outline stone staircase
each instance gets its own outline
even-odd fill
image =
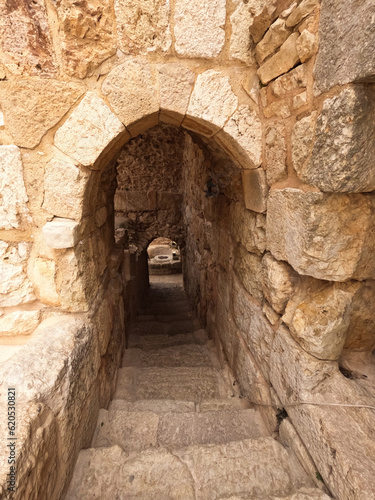
[[[212,343],[194,318],[181,286],[168,286],[161,283],[153,285],[143,313],[131,326],[128,345],[118,377],[116,392],[108,410],[101,409],[91,448],[80,451],[66,500],[126,500],[130,499],[157,500],[266,499],[321,500],[329,498],[314,486],[292,452],[269,435],[258,412],[232,392],[228,374],[221,368]]]

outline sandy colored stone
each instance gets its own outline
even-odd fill
[[[319,41],[319,50],[314,71],[316,88],[318,92],[325,92],[337,84],[341,85],[351,82],[375,82],[375,54],[373,49],[375,41],[375,27],[373,19],[373,0],[366,0],[359,3],[355,0],[351,0],[344,3],[339,0],[329,0],[322,3],[320,14]]]
[[[133,136],[138,135],[140,130],[144,130],[158,123],[158,116],[160,104],[159,90],[154,73],[154,69],[144,60],[140,59],[129,60],[125,62],[111,71],[105,80],[102,86],[102,91],[119,118],[130,131]]]
[[[266,298],[277,313],[282,313],[288,301],[291,297],[294,291],[297,277],[296,274],[290,266],[285,262],[274,259],[270,253],[266,253],[262,260],[264,280],[263,281],[263,291]]]
[[[88,92],[83,99],[73,112],[68,119],[57,131],[55,135],[55,143],[56,147],[76,161],[85,166],[95,169],[100,167],[100,159],[118,142],[120,138],[126,135],[124,127],[118,118],[112,112],[102,99],[93,92]]]
[[[231,35],[229,49],[229,59],[233,60],[237,60],[249,65],[254,64],[254,56],[253,49],[249,35],[249,29],[252,23],[252,17],[246,4],[241,2],[240,2],[233,14],[230,16],[231,30]]]
[[[259,65],[261,65],[265,59],[274,53],[287,39],[291,33],[291,30],[286,27],[285,21],[279,18],[272,24],[266,34],[263,38],[257,45],[255,51],[257,59]]]
[[[257,112],[253,111],[248,105],[242,105],[237,110],[230,118],[223,128],[214,138],[226,152],[243,168],[256,168],[261,164],[262,144],[262,125]]]
[[[303,65],[299,65],[286,74],[278,78],[273,82],[271,82],[269,86],[271,93],[277,97],[280,97],[292,90],[304,89],[307,85],[307,75],[306,64],[301,64]]]
[[[46,223],[42,230],[45,241],[50,248],[59,249],[63,249],[73,247],[78,243],[79,239],[79,225],[76,221],[69,219],[59,218],[55,218],[50,222]]]
[[[372,279],[364,282],[353,298],[350,317],[350,321],[345,341],[345,349],[354,350],[352,351],[372,352],[375,348],[375,338],[373,330],[374,320],[374,309],[372,306],[375,296],[375,283]]]
[[[57,69],[52,41],[48,21],[48,17],[44,0],[36,0],[31,4],[22,1],[16,2],[2,2],[0,9],[0,43],[2,54],[2,62],[9,71],[17,75],[38,75],[51,78],[56,75]]]
[[[267,208],[267,202],[268,190],[269,190],[266,179],[266,174],[263,168],[260,168],[252,170],[242,170],[242,179],[244,194],[244,200],[246,209],[261,213],[265,213]]]
[[[54,260],[48,260],[38,257],[33,260],[31,270],[29,267],[29,275],[33,283],[37,297],[45,304],[55,306],[60,306],[60,301],[56,289],[55,278],[56,268]]]
[[[284,323],[288,326],[293,337],[308,353],[319,359],[328,360],[337,360],[342,352],[350,319],[353,291],[342,289],[335,285],[331,286],[318,285],[317,287],[301,287],[288,303],[283,319]]]
[[[41,314],[39,309],[34,310],[18,310],[11,312],[0,311],[0,336],[27,335],[31,334],[35,330],[38,325],[40,321]]]
[[[293,27],[299,23],[307,16],[312,12],[319,3],[319,0],[303,0],[291,13],[288,17],[285,24],[289,27]]]
[[[299,33],[293,33],[281,46],[279,51],[269,59],[259,68],[258,73],[261,80],[264,85],[268,84],[270,81],[287,72],[295,66],[299,60],[299,56],[296,48],[296,44],[299,37]]]
[[[315,141],[310,160],[300,174],[303,180],[316,186],[326,192],[366,192],[375,190],[375,174],[370,166],[375,153],[375,93],[371,86],[358,84],[347,88],[334,97],[324,101],[322,112],[318,118],[315,133]]]
[[[307,103],[307,92],[305,91],[293,97],[293,107],[294,109],[298,109],[301,107],[306,105]]]
[[[301,62],[303,63],[312,57],[316,51],[318,47],[316,36],[306,29],[301,32],[301,35],[296,44],[297,52]]]
[[[286,188],[286,189],[271,191],[268,200],[267,231],[267,247],[277,259],[286,261],[301,274],[306,274],[316,278],[337,281],[344,281],[350,278],[363,279],[372,277],[375,271],[372,262],[372,251],[373,240],[371,236],[373,229],[373,204],[372,199],[365,195],[356,194],[348,195],[329,195],[316,192],[304,192],[298,189]]]
[[[263,108],[263,113],[266,118],[270,118],[275,116],[283,119],[287,118],[292,115],[291,114],[291,110],[288,101],[284,100],[280,101],[277,101],[270,104],[267,107]]]
[[[201,125],[203,128],[201,134],[208,136],[222,128],[230,117],[236,110],[238,103],[238,99],[232,90],[229,77],[215,70],[208,70],[198,76],[190,100],[186,116],[183,122],[183,126],[191,129],[199,133]]]
[[[175,125],[180,125],[185,115],[193,88],[195,80],[195,74],[185,67],[179,64],[164,64],[156,66],[159,73],[160,91],[160,120]]]
[[[293,166],[299,176],[301,177],[306,167],[306,164],[310,157],[314,143],[315,130],[318,113],[316,111],[296,122],[293,129],[292,136],[292,158]]]
[[[90,2],[77,3],[73,3],[68,0],[61,0],[56,5],[56,9],[59,22],[60,40],[65,71],[69,74],[83,79],[105,60],[116,53],[116,30],[112,4],[111,0],[90,0]]]
[[[13,138],[15,144],[21,147],[30,148],[37,146],[46,132],[59,122],[62,117],[66,114],[85,90],[84,86],[78,83],[61,81],[52,79],[43,79],[31,78],[26,80],[16,81],[7,81],[0,83],[0,103],[5,116],[5,123],[7,130]]]
[[[259,216],[246,209],[245,206],[240,203],[234,203],[231,207],[231,219],[233,223],[231,226],[231,232],[233,237],[236,242],[240,242],[249,252],[258,253],[262,253],[265,248],[265,234],[262,225],[258,219]]]
[[[252,0],[249,5],[250,11],[253,15],[252,23],[250,27],[250,33],[255,43],[259,43],[264,34],[272,23],[276,16],[276,2],[273,0],[270,2],[263,0]]]
[[[23,175],[23,168],[20,150],[15,146],[0,146],[0,194],[0,229],[15,229],[22,228],[23,226],[32,222],[27,204],[28,198],[26,193]]]
[[[115,0],[115,9],[117,29],[119,40],[119,48],[126,54],[145,54],[149,52],[161,51],[166,52],[170,49],[172,41],[169,23],[170,7],[168,0],[152,0],[151,2],[146,0],[140,0],[136,2],[130,2],[127,0]]]
[[[62,157],[55,156],[46,166],[44,177],[44,195],[43,208],[55,216],[66,218],[80,219],[84,212],[84,197],[90,176],[90,172],[78,168],[75,163],[68,157]]]
[[[14,306],[36,300],[31,283],[27,277],[25,269],[29,252],[29,245],[26,243],[20,243],[17,245],[10,245],[3,241],[0,241],[0,275],[2,279],[0,282],[0,307]]]
[[[175,5],[174,24],[175,50],[179,56],[188,57],[193,57],[212,58],[218,56],[224,46],[225,36],[226,5],[225,0],[177,0]]]
[[[236,248],[233,267],[238,278],[250,295],[257,300],[261,301],[263,297],[262,286],[262,275],[261,256],[253,254],[249,252],[241,245]]]
[[[266,146],[265,150],[266,168],[266,175],[268,183],[271,187],[276,182],[283,180],[287,177],[286,152],[285,132],[283,124],[276,124],[275,126],[271,126],[266,129],[265,142]]]

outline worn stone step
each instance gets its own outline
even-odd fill
[[[167,367],[190,366],[207,366],[210,362],[209,354],[205,345],[190,344],[188,345],[178,345],[152,351],[145,351],[139,348],[130,348],[125,350],[122,365],[123,367],[128,366],[150,367],[153,366]]]
[[[167,322],[179,321],[190,320],[194,319],[195,315],[193,311],[190,309],[185,312],[181,312],[176,314],[164,314],[166,315],[159,314],[139,315],[135,318],[135,322],[139,323],[142,322],[159,321],[169,323]]]
[[[116,388],[114,399],[122,399],[130,401],[145,399],[158,399],[200,401],[211,398],[221,398],[230,397],[230,390],[218,373],[216,369],[208,367],[196,366],[198,367],[168,367],[164,368],[156,367],[145,368],[129,367],[120,368]]]
[[[152,334],[154,335],[158,335],[162,334],[167,335],[175,335],[181,333],[187,333],[196,331],[200,328],[200,324],[198,320],[194,319],[188,319],[180,321],[163,322],[159,321],[137,322],[131,324],[129,328],[129,334],[146,335]]]
[[[148,315],[165,315],[178,314],[192,311],[191,310],[191,306],[187,300],[180,300],[172,303],[168,302],[152,301],[143,304],[142,310],[143,314]]]
[[[155,335],[148,335],[130,334],[128,339],[127,346],[129,348],[139,348],[147,351],[157,349],[161,349],[173,346],[193,344],[197,344],[201,345],[206,343],[208,339],[206,332],[202,329],[189,333],[182,333],[174,335],[161,334]]]
[[[250,439],[218,445],[196,445],[171,452],[162,448],[150,449],[134,454],[129,455],[118,446],[106,448],[91,448],[80,452],[69,489],[65,500],[91,500],[95,498],[103,500],[130,500],[134,499],[151,500],[214,500],[235,497],[243,499],[255,497],[264,499],[290,496],[303,487],[314,487],[296,460],[281,444],[269,437],[254,440]],[[329,498],[321,494],[316,499],[323,500]]]
[[[247,401],[247,400],[236,397],[230,397],[226,399],[209,399],[196,403],[194,401],[180,400],[168,400],[164,399],[160,400],[138,400],[132,402],[120,399],[115,399],[111,401],[108,410],[139,411],[150,411],[155,413],[180,412],[200,412],[222,410],[235,410],[248,409],[251,405]]]

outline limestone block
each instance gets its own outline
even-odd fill
[[[310,157],[314,142],[315,130],[318,113],[316,111],[298,121],[294,126],[292,134],[292,158],[293,166],[299,176],[302,177],[305,167],[307,161]]]
[[[301,62],[303,63],[312,57],[316,51],[318,46],[316,36],[306,29],[301,32],[301,35],[296,44],[297,52]]]
[[[263,297],[262,284],[263,277],[262,272],[261,256],[253,254],[249,252],[240,244],[235,251],[233,268],[238,278],[249,294],[257,300],[262,301]]]
[[[80,219],[84,212],[84,197],[90,176],[90,171],[86,171],[77,167],[75,163],[68,157],[61,158],[56,155],[46,166],[44,177],[44,195],[43,208],[55,216],[66,218]]]
[[[230,230],[235,242],[240,243],[246,248],[248,252],[257,253],[263,253],[265,249],[265,236],[263,220],[264,215],[256,214],[246,209],[242,203],[237,202],[231,204],[230,218],[231,222]]]
[[[274,126],[266,128],[265,143],[266,175],[268,183],[271,187],[276,182],[283,180],[287,177],[286,152],[285,134],[284,125],[282,124],[278,124]]]
[[[264,85],[268,84],[270,81],[287,72],[295,66],[299,62],[299,58],[296,47],[296,44],[299,37],[299,33],[293,33],[281,46],[279,51],[264,63],[258,70],[258,74],[261,80]]]
[[[293,97],[293,107],[294,109],[298,109],[301,107],[306,105],[307,103],[307,92],[305,91]]]
[[[290,105],[289,107],[288,101],[284,100],[282,101],[277,101],[272,103],[263,109],[263,113],[266,118],[270,118],[274,116],[282,118],[287,118],[292,115],[291,114]]]
[[[51,37],[46,9],[44,0],[35,0],[32,5],[22,1],[15,3],[2,2],[0,8],[0,17],[2,21],[0,25],[0,44],[2,55],[2,61],[6,67],[11,73],[27,75],[39,75],[43,77],[52,77],[56,75],[57,69]]]
[[[41,79],[31,78],[26,80],[16,81],[7,81],[0,83],[0,103],[5,116],[5,124],[16,145],[27,148],[33,148],[37,146],[47,131],[57,124],[84,92],[85,88],[82,84],[51,79]]]
[[[127,134],[124,127],[118,118],[112,112],[102,99],[93,92],[88,92],[83,99],[67,120],[57,131],[55,135],[55,145],[63,152],[82,165],[95,169],[100,168],[100,159],[118,142],[119,137],[123,137]]]
[[[254,170],[242,170],[242,181],[244,193],[244,200],[246,209],[261,213],[266,212],[267,206],[268,187],[265,172],[262,167]]]
[[[270,253],[266,253],[262,259],[263,271],[263,291],[266,298],[276,312],[281,313],[283,312],[288,301],[291,297],[294,291],[297,280],[297,275],[287,263],[274,259]]]
[[[319,279],[338,281],[344,281],[350,278],[363,279],[373,277],[375,272],[373,260],[371,256],[374,243],[372,235],[373,227],[373,200],[368,195],[329,195],[316,192],[305,192],[298,189],[287,188],[271,191],[268,200],[267,231],[267,242],[268,248],[276,259],[286,261],[301,274],[309,275]]]
[[[370,86],[357,84],[347,88],[335,97],[325,100],[322,111],[318,119],[315,134],[315,141],[310,160],[299,175],[303,180],[316,186],[326,192],[366,192],[375,190],[375,171],[370,167],[375,154],[375,91]]]
[[[170,49],[172,41],[169,23],[170,6],[168,0],[152,0],[151,2],[146,0],[139,0],[136,2],[130,2],[127,0],[115,0],[115,11],[118,37],[120,49],[126,54],[145,54],[149,52],[160,51],[166,52]]]
[[[40,321],[41,313],[39,309],[29,310],[24,309],[20,310],[16,310],[8,313],[0,310],[0,336],[27,335],[31,334],[37,327]]]
[[[288,17],[285,24],[289,27],[293,27],[299,23],[307,16],[312,12],[319,3],[319,0],[303,0],[291,13]]]
[[[177,0],[175,6],[174,20],[175,20],[174,32],[175,42],[175,49],[178,55],[186,57],[193,57],[212,58],[218,56],[224,46],[225,40],[225,36],[226,4],[225,0]]]
[[[287,39],[291,33],[291,30],[286,27],[285,21],[279,18],[272,24],[266,34],[261,41],[257,44],[255,52],[258,64],[261,65],[265,59],[274,53]]]
[[[195,74],[185,67],[179,64],[161,64],[156,66],[159,72],[160,92],[160,120],[164,122],[176,125],[180,125],[186,113],[189,101],[193,88],[195,80]]]
[[[102,86],[102,91],[119,118],[130,131],[133,136],[138,135],[140,130],[144,130],[158,123],[158,116],[160,104],[159,90],[154,73],[154,69],[144,60],[140,59],[130,59],[116,67],[109,73]]]
[[[36,300],[31,283],[27,277],[25,269],[29,251],[28,244],[24,243],[20,243],[17,245],[10,245],[3,241],[0,241],[0,274],[1,278],[0,285],[0,307],[5,307],[14,306]]]
[[[279,321],[280,317],[267,302],[268,301],[264,301],[263,308],[262,307],[263,312],[270,323],[272,325],[274,325]]]
[[[353,298],[350,317],[350,321],[346,337],[344,348],[354,351],[371,352],[375,349],[375,339],[373,326],[375,321],[375,314],[373,305],[375,298],[375,282],[371,280],[364,282],[355,294]]]
[[[230,117],[236,110],[238,103],[238,99],[232,90],[229,77],[217,71],[209,70],[199,75],[198,75],[194,89],[190,99],[186,117],[183,122],[183,126],[202,134],[208,136],[222,128]]]
[[[42,232],[46,243],[50,248],[57,249],[64,249],[76,246],[79,240],[79,223],[73,220],[61,218],[54,218],[51,222],[47,222],[43,228]]]
[[[67,73],[80,78],[84,78],[89,74],[104,61],[116,53],[116,43],[115,22],[112,9],[113,8],[111,0],[90,0],[90,2],[78,3],[74,3],[68,0],[61,0],[56,5],[56,9],[59,22],[60,40],[64,65]]]
[[[20,228],[25,225],[32,222],[27,204],[28,198],[26,193],[23,175],[23,168],[20,151],[17,146],[0,146],[0,190],[1,194],[0,219],[0,229],[7,229]]]
[[[352,299],[354,291],[335,285],[312,284],[310,287],[305,279],[303,284],[288,303],[285,313],[282,319],[289,328],[292,335],[305,351],[319,359],[328,360],[337,360],[342,352],[349,324]]]
[[[251,45],[251,40],[249,36],[249,29],[252,23],[252,17],[246,4],[241,2],[233,13],[230,18],[231,28],[231,33],[229,51],[229,59],[234,60],[238,60],[246,64],[250,65],[254,63],[253,49]]]
[[[250,10],[253,15],[253,21],[250,27],[250,33],[255,43],[259,43],[264,34],[272,23],[276,16],[276,2],[273,0],[269,2],[262,0],[257,0],[250,2]]]
[[[45,304],[55,306],[60,306],[60,301],[56,289],[55,278],[56,268],[54,260],[49,260],[38,257],[32,261],[32,268],[29,267],[29,275],[34,285],[37,297]]]
[[[307,65],[303,64],[298,66],[286,74],[277,78],[274,82],[270,83],[269,87],[273,95],[277,97],[283,96],[287,93],[292,90],[304,89],[307,85],[307,73],[306,66]]]
[[[56,284],[61,303],[61,308],[66,311],[79,312],[89,310],[87,286],[81,271],[83,267],[80,263],[73,249],[66,251],[60,258],[56,274]],[[91,263],[86,267],[85,272],[86,276],[90,276],[95,282],[96,276],[94,273],[94,263]]]
[[[262,125],[260,120],[258,114],[246,105],[242,105],[237,110],[230,118],[221,131],[215,135],[215,141],[219,143],[222,148],[243,168],[256,168],[261,164],[262,146]]]
[[[317,91],[322,92],[326,91],[337,84],[341,85],[351,82],[359,81],[366,82],[373,82],[375,75],[375,53],[373,49],[375,42],[375,25],[373,19],[373,0],[365,0],[359,3],[355,0],[349,0],[344,3],[339,0],[327,0],[322,3],[320,14],[319,41],[319,49],[314,72]]]

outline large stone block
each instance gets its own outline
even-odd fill
[[[26,274],[26,267],[29,251],[29,245],[26,243],[20,243],[17,245],[10,245],[3,241],[0,241],[0,274],[1,278],[0,285],[0,307],[14,306],[36,300],[31,283]]]
[[[295,123],[292,134],[292,158],[293,166],[299,176],[302,177],[306,164],[310,158],[314,142],[314,136],[318,112],[314,111],[309,115],[302,118]]]
[[[229,77],[215,70],[209,70],[197,76],[196,83],[192,94],[190,100],[186,116],[182,125],[187,128],[207,136],[211,136],[215,132],[222,128],[237,108],[238,102],[237,96],[233,93]]]
[[[341,85],[351,82],[375,82],[375,52],[373,48],[375,44],[375,37],[374,8],[372,0],[364,0],[360,2],[353,0],[349,0],[344,3],[339,0],[325,0],[321,6],[319,34],[319,49],[314,72],[315,76],[315,84],[319,92],[324,92],[336,85]]]
[[[56,306],[60,306],[60,300],[56,290],[55,278],[56,272],[56,266],[53,260],[37,257],[31,261],[31,265],[29,265],[29,276],[32,281],[35,288],[35,292],[40,301],[47,305]]]
[[[372,86],[364,85],[356,85],[347,88],[334,97],[325,100],[322,111],[317,121],[315,132],[315,141],[312,151],[310,160],[298,173],[303,180],[318,187],[324,192],[369,192],[375,190],[375,169],[371,167],[375,154],[375,90]]]
[[[175,49],[178,55],[186,57],[193,57],[212,58],[219,55],[224,46],[225,39],[226,4],[225,0],[177,0],[175,7],[175,25],[174,29],[175,43]]]
[[[344,281],[350,278],[359,279],[371,278],[375,276],[375,264],[372,257],[374,244],[374,199],[368,195],[354,194],[350,195],[342,194],[330,195],[317,192],[305,192],[298,189],[287,188],[271,191],[268,200],[267,229],[267,247],[278,260],[288,261],[299,273],[309,275],[319,279],[338,281]]]
[[[117,30],[119,41],[119,48],[126,54],[145,54],[149,52],[160,51],[166,52],[171,48],[172,40],[169,22],[170,6],[168,0],[138,0],[135,2],[129,2],[129,0],[115,0],[114,4],[116,17]]]
[[[141,59],[129,60],[125,62],[111,71],[105,80],[102,86],[102,91],[117,115],[134,137],[140,132],[158,123],[158,117],[160,101],[156,70],[149,65],[147,61]]]
[[[287,263],[279,261],[273,258],[271,254],[266,253],[262,259],[263,271],[263,291],[266,298],[277,313],[282,313],[295,288],[297,280],[297,275]]]
[[[251,65],[255,62],[254,57],[253,49],[249,35],[249,30],[252,23],[252,17],[247,5],[241,1],[230,18],[231,26],[231,33],[229,51],[229,58],[232,60],[238,60],[246,64]]]
[[[264,252],[266,244],[263,220],[264,216],[252,212],[246,209],[244,205],[239,202],[231,204],[230,218],[231,222],[230,226],[230,230],[235,242],[240,243],[246,248],[248,252],[256,253],[260,254]]]
[[[26,193],[23,175],[23,168],[20,151],[17,146],[0,146],[0,190],[1,194],[0,217],[0,229],[17,229],[27,224],[32,222],[27,204],[28,198]]]
[[[42,230],[45,241],[50,248],[57,249],[64,249],[74,247],[78,243],[80,234],[79,233],[79,223],[71,219],[55,218],[50,222],[46,223]]]
[[[101,98],[97,96],[94,92],[88,92],[83,99],[67,120],[57,131],[55,135],[55,145],[63,152],[82,165],[96,169],[102,167],[100,161],[120,140],[125,142],[127,134],[123,125]]]
[[[264,63],[258,70],[258,74],[263,84],[266,85],[272,80],[292,69],[299,61],[299,56],[297,52],[296,43],[299,37],[299,33],[293,33],[281,46],[279,51]]]
[[[307,69],[305,64],[301,64],[303,65],[299,65],[286,74],[281,76],[274,81],[270,83],[268,87],[273,95],[277,97],[281,97],[291,91],[295,91],[299,89],[304,90],[307,85]]]
[[[242,181],[244,193],[244,201],[247,209],[260,213],[265,213],[267,208],[268,185],[266,179],[266,174],[262,167],[254,170],[242,170]]]
[[[67,73],[80,78],[84,78],[105,60],[116,53],[116,44],[115,21],[113,14],[112,0],[91,0],[88,2],[72,2],[68,0],[61,0],[55,4],[58,17],[63,61]]]
[[[0,83],[0,103],[4,113],[6,130],[11,134],[15,144],[21,147],[30,148],[37,146],[46,132],[59,122],[61,118],[65,115],[77,100],[85,91],[85,87],[79,83],[59,81],[52,79],[44,80],[34,78],[20,81],[5,81]]]
[[[234,256],[234,261],[233,268],[239,280],[250,295],[257,300],[262,301],[263,297],[262,284],[263,276],[262,271],[261,256],[253,254],[249,252],[240,244],[236,249]]]
[[[319,3],[319,0],[302,0],[299,5],[294,8],[288,17],[285,24],[289,27],[293,27],[299,23],[312,12]]]

